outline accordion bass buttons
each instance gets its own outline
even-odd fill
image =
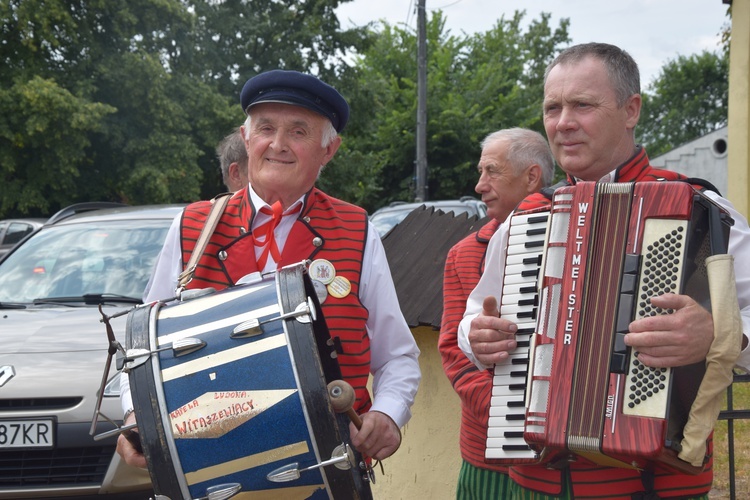
[[[614,373],[625,373],[628,371],[629,357],[628,347],[624,344],[624,336],[629,332],[629,325],[633,318],[638,282],[638,275],[640,267],[640,256],[636,254],[626,254],[624,261],[616,323],[615,339],[610,362],[610,371]]]

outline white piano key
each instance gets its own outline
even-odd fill
[[[539,263],[542,252],[540,247],[536,249],[532,249],[535,251],[529,252],[517,252],[511,255],[506,255],[506,270],[508,265],[515,265],[524,263],[526,261],[536,260],[537,263]]]
[[[520,274],[510,275],[504,277],[504,284],[524,284],[528,286],[537,286],[537,278],[533,276],[521,276]]]
[[[528,243],[542,241],[540,242],[544,242],[545,238],[545,234],[530,235],[522,234],[517,235],[510,235],[508,239],[508,248],[525,248],[527,253],[531,253],[534,251],[529,249]]]
[[[537,458],[537,454],[531,450],[527,451],[517,451],[513,450],[509,451],[506,451],[500,448],[488,448],[485,453],[485,459],[505,459],[512,460],[529,459],[533,459]]]
[[[490,409],[490,416],[500,416],[492,413],[494,411],[506,411],[510,403],[522,403],[525,399],[520,395],[512,395],[508,396],[494,396],[491,398]]]
[[[512,284],[506,283],[503,287],[503,295],[531,295],[531,292],[525,292],[525,288],[533,289],[537,294],[537,283],[516,283]],[[524,290],[524,292],[521,291]]]
[[[527,322],[534,319],[535,318],[523,317],[519,317],[518,314],[503,314],[502,317],[517,324],[520,323]]]
[[[494,428],[498,428],[518,426],[519,424],[523,424],[524,421],[525,411],[520,411],[518,412],[509,412],[503,416],[490,416],[488,420],[488,426]],[[508,418],[509,416],[514,418]]]
[[[520,306],[516,304],[507,304],[505,305],[501,305],[500,311],[501,317],[506,317],[506,315],[517,315],[534,311],[538,307],[533,305],[528,305]],[[527,321],[532,318],[526,318]]]
[[[523,446],[529,449],[527,444],[522,437],[503,437],[491,438],[487,437],[486,443],[488,448],[497,449],[501,448],[508,445],[519,446]],[[522,450],[510,450],[506,449],[505,451],[524,451]]]
[[[492,396],[513,395],[525,395],[525,381],[524,383],[523,388],[517,389],[512,388],[507,384],[501,384],[493,386],[492,391]]]
[[[532,273],[536,272],[535,279],[539,274],[540,267],[536,263],[532,264],[522,264],[518,264],[506,265],[505,270],[505,274],[506,276],[519,274],[532,272]]]
[[[497,379],[497,377],[502,376],[508,376],[512,374],[516,374],[521,373],[528,370],[528,364],[515,364],[499,365],[495,365],[494,371],[495,375],[493,379]],[[520,377],[508,377],[511,378],[522,378]],[[497,380],[497,382],[501,382],[501,380]]]
[[[511,305],[513,304],[518,305],[521,301],[525,301],[532,300],[536,297],[537,293],[505,293],[505,291],[502,295],[501,302],[502,305]]]
[[[538,212],[522,214],[517,214],[512,216],[510,221],[511,227],[515,225],[528,224],[530,219],[533,220],[541,219],[545,217],[549,219],[549,211],[540,211]]]
[[[519,439],[517,438],[509,438],[505,435],[509,432],[517,432],[524,433],[524,423],[518,423],[517,425],[513,426],[491,427],[493,426],[488,427],[487,438],[492,438]]]

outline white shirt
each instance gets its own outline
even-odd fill
[[[481,369],[489,368],[478,361],[471,350],[468,338],[471,321],[481,313],[484,298],[488,296],[496,296],[499,304],[502,287],[507,247],[510,215],[500,226],[488,243],[485,270],[477,285],[468,298],[465,313],[458,329],[458,344],[462,351]],[[735,222],[730,231],[729,246],[729,253],[734,256],[736,286],[744,333],[750,340],[750,268],[747,264],[750,260],[750,228],[746,219],[736,211],[729,201],[710,191],[704,191],[705,195],[727,209]],[[741,353],[736,365],[746,371],[750,370],[750,346]]]
[[[371,361],[370,370],[373,375],[373,404],[370,411],[379,411],[386,414],[401,428],[411,417],[411,409],[421,376],[418,360],[419,350],[401,311],[383,245],[374,226],[368,222],[368,234],[364,252],[359,292],[361,302],[369,312],[366,328],[370,341]],[[169,299],[174,296],[178,277],[183,267],[180,244],[180,216],[176,217],[171,226],[144,295],[144,302]],[[302,198],[285,212],[294,212],[293,217],[284,217],[274,232],[280,253],[298,214],[294,210],[297,204],[302,202]],[[133,407],[127,375],[121,378],[121,402],[124,411]],[[264,202],[250,189],[251,199],[258,209]],[[258,213],[253,222],[253,229],[267,220]],[[265,270],[275,271],[276,265],[270,257]]]

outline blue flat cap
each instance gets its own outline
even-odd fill
[[[275,102],[301,106],[318,113],[329,119],[337,132],[341,132],[347,123],[349,115],[349,107],[347,102],[336,89],[313,76],[295,71],[281,70],[272,70],[255,76],[247,81],[243,87],[240,98],[243,110],[247,113],[249,108],[256,104],[267,102]]]

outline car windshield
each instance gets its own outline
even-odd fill
[[[156,257],[160,250],[172,220],[150,220],[134,219],[125,221],[90,222],[47,227],[43,229],[25,243],[0,264],[0,303],[28,303],[39,300],[99,294],[116,295],[140,299],[149,277]]]
[[[402,221],[413,209],[408,208],[400,211],[386,212],[373,215],[370,220],[373,224],[381,237],[385,235],[391,228]]]

